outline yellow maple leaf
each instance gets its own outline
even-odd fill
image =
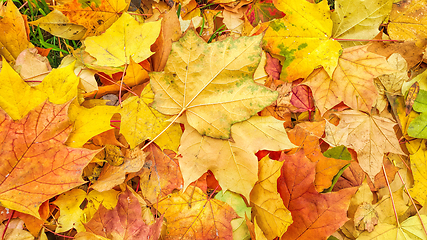
[[[391,67],[383,56],[372,53],[367,51],[368,45],[358,46],[345,49],[338,62],[338,66],[333,73],[332,78],[322,69],[315,70],[306,80],[304,84],[308,85],[312,90],[316,105],[322,114],[342,101],[348,106],[354,109],[362,111],[369,112],[378,95],[378,93],[373,82],[374,77],[395,72],[396,70]]]
[[[179,41],[174,43],[164,72],[154,72],[150,73],[152,87],[155,94],[153,107],[163,114],[170,115],[185,115],[189,124],[202,134],[217,138],[227,139],[229,137],[231,124],[245,120],[270,104],[277,98],[277,93],[258,85],[253,82],[253,74],[259,62],[262,50],[259,45],[261,36],[249,37],[241,37],[235,40],[228,38],[223,41],[208,44],[199,37],[194,30],[190,29]]]
[[[112,117],[117,111],[117,107],[113,106],[95,106],[92,108],[86,108],[75,103],[70,105],[68,116],[73,123],[74,121],[74,127],[72,132],[67,140],[67,145],[73,147],[82,147],[88,140],[94,136],[113,128],[110,125],[110,121]]]
[[[51,202],[60,208],[61,214],[57,220],[58,224],[55,232],[64,232],[70,230],[74,228],[79,232],[85,231],[84,223],[90,221],[101,204],[108,209],[113,209],[116,205],[118,201],[118,196],[119,192],[112,189],[107,191],[101,192],[94,190],[87,193],[80,189],[73,189],[58,196],[58,197],[55,201]],[[82,209],[82,204],[86,199],[87,203]]]
[[[331,76],[337,64],[338,58],[341,53],[341,45],[336,41],[330,38],[332,33],[332,21],[330,18],[330,11],[327,1],[323,1],[317,4],[310,3],[307,1],[301,0],[297,1],[293,0],[284,0],[280,1],[276,0],[275,5],[278,9],[286,14],[283,18],[272,21],[264,37],[264,47],[271,53],[285,58],[282,62],[283,69],[281,75],[289,81],[293,81],[299,78],[305,78],[316,68],[320,66],[324,67],[327,73]]]
[[[141,97],[133,96],[126,99],[122,104],[123,107],[118,110],[122,117],[121,120],[120,134],[121,132],[128,142],[131,148],[135,148],[139,144],[147,139],[153,139],[167,127],[170,123],[166,121],[171,117],[164,115],[148,105],[153,101],[154,96],[149,83],[141,93]],[[179,145],[179,141],[182,131],[179,124],[174,123],[154,141],[163,149],[166,148],[176,151]]]
[[[34,47],[29,41],[27,34],[26,25],[23,18],[18,9],[14,4],[12,0],[8,0],[6,5],[0,5],[0,54],[9,61],[14,61],[18,56],[24,49]]]
[[[24,116],[31,110],[47,99],[56,104],[64,104],[77,96],[77,87],[79,83],[79,78],[73,73],[74,64],[70,64],[68,67],[53,70],[43,79],[42,83],[34,87],[30,87],[10,66],[3,58],[3,65],[0,72],[0,107],[4,110],[15,120],[20,119]]]
[[[71,23],[68,19],[63,13],[56,9],[45,16],[35,21],[28,23],[39,27],[55,36],[72,40],[79,40],[83,38],[85,34],[87,29],[83,26],[73,23]]]
[[[267,239],[271,240],[277,237],[281,237],[292,223],[292,218],[291,213],[285,206],[277,190],[277,180],[281,173],[281,168],[284,162],[275,161],[266,156],[259,163],[259,179],[257,183],[254,187],[251,193],[251,205],[253,208],[253,215],[256,218],[257,222],[264,233]]]
[[[102,66],[107,66],[118,67],[126,64],[130,64],[130,58],[139,63],[140,62],[146,59],[154,53],[150,51],[150,46],[154,43],[159,35],[161,27],[161,21],[146,23],[140,23],[127,13],[123,13],[121,17],[108,28],[104,33],[99,36],[88,37],[83,41],[86,47],[86,51],[91,55],[96,58],[95,64]]]
[[[232,239],[232,233],[231,220],[238,217],[232,208],[226,203],[216,199],[210,199],[209,196],[205,195],[199,187],[189,188],[184,194],[180,191],[172,194],[158,202],[156,206],[159,212],[163,213],[163,217],[167,219],[167,233],[164,239]]]

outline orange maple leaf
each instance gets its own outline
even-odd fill
[[[40,218],[38,210],[42,203],[59,194],[85,183],[81,178],[82,170],[91,160],[98,151],[68,147],[64,144],[71,130],[72,125],[68,119],[67,114],[68,104],[56,105],[49,102],[44,102],[19,121],[14,121],[0,108],[0,202],[2,206]]]

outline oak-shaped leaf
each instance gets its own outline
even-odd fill
[[[317,192],[313,183],[315,174],[315,165],[317,164],[312,162],[305,156],[303,151],[299,151],[295,154],[291,155],[285,155],[285,160],[282,169],[282,173],[278,180],[278,190],[286,207],[292,214],[293,223],[288,228],[282,238],[287,240],[296,239],[325,239],[333,233],[347,221],[347,210],[352,196],[355,192],[357,188],[348,188],[335,192],[322,194]]]
[[[233,208],[224,202],[213,198],[203,193],[201,189],[197,187],[190,187],[183,193],[180,191],[172,194],[158,202],[158,211],[162,213],[167,222],[167,233],[164,239],[232,239],[232,231],[231,220],[238,217]]]
[[[185,115],[190,125],[203,135],[225,139],[229,138],[231,124],[245,120],[273,102],[277,97],[277,93],[254,83],[253,74],[260,60],[262,50],[260,46],[261,36],[249,37],[241,37],[235,40],[228,38],[222,41],[208,44],[200,38],[193,29],[189,29],[179,41],[174,43],[167,63],[164,72],[154,72],[150,73],[152,87],[155,95],[152,106],[161,113],[168,115]]]
[[[115,208],[111,210],[106,209],[103,205],[101,205],[90,221],[85,225],[86,231],[109,239],[118,240],[129,240],[133,239],[138,240],[159,239],[160,233],[163,220],[159,219],[153,225],[147,225],[142,218],[142,211],[140,202],[133,192],[126,188],[126,191],[120,194],[118,202]]]
[[[70,132],[72,126],[67,116],[68,104],[56,105],[49,102],[44,102],[19,121],[14,121],[0,108],[0,203],[7,208],[39,217],[38,208],[45,201],[63,192],[85,183],[81,178],[82,170],[91,160],[97,151],[67,147],[64,143]]]

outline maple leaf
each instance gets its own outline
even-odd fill
[[[248,227],[246,223],[246,217],[251,216],[251,207],[247,207],[245,202],[241,195],[235,193],[230,191],[223,192],[222,190],[215,195],[215,199],[222,201],[226,203],[232,207],[240,218],[235,219],[231,220],[231,224],[233,231],[233,239],[237,239],[248,240],[250,239],[250,233]]]
[[[63,13],[56,9],[45,16],[35,21],[30,22],[29,24],[35,25],[56,36],[72,40],[79,40],[83,38],[87,30],[85,27],[77,24],[71,23],[67,17]]]
[[[85,183],[80,177],[83,169],[97,152],[92,150],[71,148],[63,145],[72,127],[67,116],[68,104],[56,105],[45,102],[30,112],[25,118],[15,122],[0,108],[0,144],[2,164],[1,168],[0,203],[4,206],[39,218],[38,208],[45,201],[65,191]]]
[[[9,0],[6,5],[1,4],[0,9],[0,54],[8,61],[14,61],[22,51],[28,48],[34,47],[29,41],[26,27],[24,19],[17,8],[14,4],[13,1]]]
[[[223,41],[207,44],[191,28],[179,41],[174,43],[164,72],[150,72],[151,83],[155,96],[152,106],[160,112],[167,115],[185,115],[190,125],[203,135],[225,139],[229,138],[231,124],[245,120],[268,105],[278,97],[276,93],[254,83],[252,75],[257,66],[260,59],[261,51],[259,44],[261,36],[249,37],[242,37],[235,40],[228,38]]]
[[[273,1],[274,0],[257,0],[249,6],[246,12],[248,19],[253,26],[257,26],[260,22],[267,22],[276,18],[279,18],[284,17],[285,14],[281,12],[274,6]]]
[[[359,0],[355,1],[337,0],[335,3],[335,9],[331,14],[331,18],[334,23],[332,33],[333,38],[348,39],[354,39],[369,40],[375,37],[379,32],[378,27],[389,14],[392,8],[393,0],[379,0],[367,1]],[[340,42],[348,47],[361,44],[358,42]]]
[[[86,108],[73,103],[70,105],[69,112],[69,116],[70,120],[74,123],[73,131],[71,132],[66,144],[72,147],[81,147],[91,138],[114,127],[110,127],[110,120],[117,110],[117,108],[113,106],[95,106],[92,108]]]
[[[358,160],[361,167],[368,175],[373,180],[376,174],[380,172],[382,165],[383,155],[388,152],[404,155],[406,154],[401,150],[400,145],[393,128],[396,124],[394,120],[387,118],[376,116],[370,116],[361,112],[353,110],[348,110],[340,113],[339,115],[341,120],[337,127],[339,129],[348,127],[349,133],[346,146],[355,150],[358,155]]]
[[[176,154],[170,151],[162,151],[159,147],[154,144],[150,144],[146,149],[148,155],[146,159],[146,164],[140,172],[140,186],[145,198],[152,203],[154,203],[158,200],[166,196],[176,189],[181,189],[183,184],[183,179],[179,168],[178,161],[175,157]]]
[[[159,21],[148,23],[141,23],[137,21],[130,15],[124,12],[121,17],[110,26],[104,33],[99,36],[88,37],[83,41],[86,47],[86,51],[91,55],[96,58],[95,64],[102,66],[107,66],[118,67],[126,64],[130,64],[130,57],[136,62],[140,62],[146,59],[154,53],[150,51],[150,47],[156,40],[160,32],[161,25],[161,21]],[[150,34],[142,34],[147,31]]]
[[[282,239],[325,239],[347,221],[347,210],[351,197],[355,192],[356,188],[349,188],[341,190],[337,192],[321,194],[316,191],[313,183],[315,174],[315,167],[316,163],[312,163],[309,159],[305,157],[303,151],[299,151],[293,155],[285,155],[285,161],[282,168],[282,173],[278,180],[278,190],[286,207],[292,214],[293,223],[289,226]]]
[[[21,119],[24,116],[31,110],[43,102],[47,99],[53,103],[58,104],[63,104],[74,98],[77,94],[77,86],[79,82],[79,78],[73,73],[73,65],[70,65],[64,68],[52,70],[43,80],[40,84],[35,87],[30,87],[10,66],[3,58],[3,65],[0,72],[0,107],[11,117],[15,120]]]
[[[259,179],[257,183],[254,187],[251,193],[251,205],[253,208],[253,216],[255,216],[260,227],[263,231],[267,239],[273,239],[276,237],[281,237],[292,223],[292,217],[290,212],[284,205],[277,190],[277,180],[280,175],[280,170],[282,167],[283,163],[269,159],[266,155],[259,163]]]
[[[91,187],[96,190],[100,192],[106,191],[111,189],[116,186],[124,182],[127,173],[132,173],[137,172],[141,169],[144,164],[146,155],[138,147],[127,152],[125,158],[124,162],[118,166],[115,166],[111,164],[104,166],[100,175],[95,183]]]
[[[182,156],[179,160],[181,170],[184,180],[184,190],[192,182],[196,180],[209,170],[213,173],[224,191],[229,189],[237,193],[240,193],[248,199],[250,192],[258,178],[258,162],[255,153],[261,149],[272,150],[276,151],[296,147],[289,140],[283,126],[283,122],[270,117],[264,117],[254,116],[248,120],[240,123],[234,124],[231,128],[231,135],[235,141],[217,139],[201,135],[184,121],[185,130],[183,134],[179,151]]]
[[[232,239],[232,233],[231,220],[238,216],[232,208],[227,204],[221,201],[215,199],[211,199],[200,190],[202,189],[195,187],[193,188],[188,188],[184,193],[180,192],[174,193],[168,197],[158,202],[158,210],[161,212],[168,223],[167,228],[168,233],[164,239]]]
[[[80,189],[73,189],[60,195],[59,194],[58,198],[52,203],[58,206],[61,212],[60,217],[57,219],[58,223],[58,227],[56,228],[56,232],[64,232],[74,228],[79,232],[85,231],[84,223],[90,221],[101,204],[106,208],[112,210],[117,204],[119,191],[112,190],[101,192],[95,191],[91,191],[88,193]],[[83,210],[81,207],[84,201],[88,201]]]
[[[425,180],[427,173],[424,167],[425,166],[427,150],[423,143],[420,147],[416,152],[410,155],[411,163],[411,168],[413,175],[414,181],[414,185],[410,190],[410,192],[414,199],[415,199],[421,203],[422,202],[426,202],[427,198],[425,194],[427,192],[427,188]]]
[[[143,90],[139,97],[135,96],[130,97],[123,101],[122,106],[118,111],[122,115],[121,122],[120,132],[124,135],[131,148],[135,148],[139,144],[148,139],[153,139],[167,127],[170,123],[166,121],[171,117],[164,115],[151,107],[149,105],[153,102],[154,96],[149,83]],[[179,141],[182,131],[179,124],[174,123],[154,141],[163,149],[166,148],[176,151],[179,145]]]
[[[393,5],[393,7],[389,17],[388,32],[392,39],[401,40],[410,40],[415,41],[417,46],[421,47],[425,46],[425,42],[427,26],[427,16],[421,13],[426,11],[427,5],[426,7],[427,1],[425,0],[410,0],[406,1],[402,1]]]
[[[363,240],[374,239],[378,240],[395,239],[426,239],[427,237],[425,233],[421,224],[420,217],[423,222],[427,222],[427,216],[423,215],[419,216],[413,216],[407,219],[398,225],[398,226],[390,224],[385,224],[387,223],[381,224],[381,223],[376,226],[374,231],[370,233],[364,232],[356,239]]]
[[[283,18],[272,21],[264,37],[264,46],[270,53],[278,55],[285,58],[282,62],[283,68],[282,75],[288,82],[293,81],[299,78],[306,78],[313,70],[319,66],[323,66],[330,76],[337,65],[337,61],[341,51],[341,46],[337,41],[330,39],[332,31],[332,22],[330,18],[330,11],[327,1],[323,1],[317,4],[310,3],[306,1],[298,1],[288,0],[282,1],[274,0],[275,6],[287,15]]]
[[[141,240],[158,239],[160,235],[160,231],[162,224],[162,219],[158,220],[154,224],[149,226],[143,221],[141,207],[137,197],[135,197],[133,192],[126,188],[126,191],[120,194],[117,204],[111,211],[101,205],[90,221],[85,225],[86,231],[109,239],[118,240],[127,240],[136,239]],[[78,237],[79,233],[75,236]]]
[[[323,133],[325,126],[325,121],[319,122],[304,122],[297,125],[289,132],[289,137],[292,143],[300,147],[290,150],[289,154],[295,153],[303,149],[305,155],[313,162],[317,162],[316,167],[316,173],[315,182],[316,190],[320,192],[330,187],[334,176],[346,165],[348,164],[348,161],[337,159],[325,157],[320,149],[319,140]]]
[[[344,49],[343,53],[338,60],[338,66],[333,73],[332,78],[330,78],[327,72],[322,69],[315,70],[303,83],[309,86],[313,92],[313,96],[316,104],[322,115],[327,111],[342,101],[348,106],[356,110],[370,112],[372,106],[378,95],[378,93],[373,82],[374,78],[382,74],[387,74],[396,71],[387,62],[384,57],[367,51],[368,45],[363,46],[357,46]]]
[[[67,0],[58,5],[54,8],[60,11],[68,18],[70,22],[85,27],[87,30],[84,36],[84,38],[91,36],[98,35],[103,32],[104,32],[119,18],[120,14],[128,8],[130,1],[126,0],[109,0],[91,1],[85,2],[77,0]]]

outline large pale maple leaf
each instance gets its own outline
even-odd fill
[[[6,207],[24,213],[39,217],[38,208],[45,201],[63,192],[85,183],[81,178],[82,170],[91,160],[98,151],[68,147],[64,144],[71,130],[72,125],[68,119],[67,114],[68,104],[56,105],[49,102],[44,102],[19,121],[14,121],[0,108],[0,203]]]
[[[385,153],[389,152],[403,155],[407,155],[401,150],[399,141],[393,128],[397,124],[393,119],[377,116],[371,116],[359,111],[350,110],[339,113],[341,120],[337,127],[337,130],[345,128],[348,128],[348,134],[347,141],[344,145],[355,150],[357,153],[359,163],[362,169],[367,173],[370,178],[374,181],[375,175],[380,172],[383,164],[383,158]]]
[[[152,87],[155,94],[152,106],[161,113],[168,115],[185,115],[189,124],[202,134],[212,137],[225,139],[229,138],[231,124],[245,120],[273,102],[277,97],[277,93],[254,83],[253,74],[256,69],[261,58],[260,36],[250,37],[241,37],[235,40],[228,38],[223,41],[208,44],[199,37],[194,30],[190,29],[179,41],[174,43],[164,72],[154,72],[150,73]]]
[[[374,84],[373,79],[379,75],[392,73],[396,71],[388,63],[385,57],[367,51],[369,45],[364,45],[344,49],[343,53],[338,60],[338,65],[331,77],[324,69],[317,69],[308,77],[304,83],[309,86],[312,90],[316,105],[323,116],[326,111],[343,101],[348,106],[356,110],[370,112],[373,104],[378,96],[378,92]]]

